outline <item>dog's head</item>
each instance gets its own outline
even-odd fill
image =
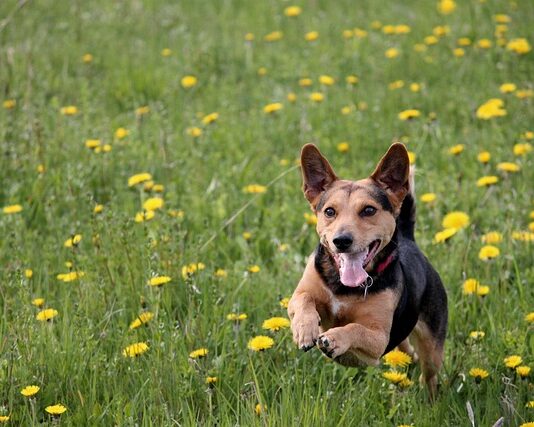
[[[395,231],[397,218],[404,198],[409,190],[409,158],[406,148],[401,143],[394,143],[380,161],[369,178],[356,181],[343,180],[338,178],[327,160],[313,144],[308,144],[303,147],[301,155],[301,163],[303,178],[303,192],[317,216],[317,229],[321,242],[332,255],[339,269],[341,282],[346,286],[355,287],[364,285],[368,277],[367,271],[373,269],[375,256],[389,243]]]

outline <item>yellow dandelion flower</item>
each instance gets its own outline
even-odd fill
[[[433,240],[434,243],[442,243],[448,240],[457,233],[459,229],[457,228],[447,228],[437,233],[436,233]]]
[[[404,352],[398,349],[394,349],[383,356],[384,363],[392,368],[401,367],[405,367],[411,364],[412,360],[411,356]]]
[[[10,420],[10,416],[8,415],[0,415],[0,423],[6,423]]]
[[[504,107],[504,101],[498,98],[493,98],[480,105],[476,111],[476,117],[483,120],[488,120],[495,117],[501,117],[506,115],[507,113]]]
[[[148,173],[144,172],[142,173],[136,174],[128,178],[128,186],[131,187],[143,182],[148,181],[152,179],[152,175]]]
[[[337,150],[342,153],[344,153],[348,152],[350,147],[348,142],[342,142],[337,144]]]
[[[383,378],[384,378],[394,384],[398,384],[407,379],[407,375],[406,373],[402,373],[394,370],[390,370],[382,373]]]
[[[483,285],[479,285],[476,291],[477,296],[483,297],[489,294],[490,290],[489,286]]]
[[[45,411],[50,414],[55,416],[60,415],[67,411],[67,409],[64,405],[60,404],[55,404],[57,405],[52,405],[45,407]]]
[[[353,107],[351,106],[345,106],[341,108],[341,114],[346,115],[350,114],[353,110]]]
[[[312,79],[310,78],[300,78],[298,84],[302,87],[308,87],[312,85],[313,83]]]
[[[252,233],[248,231],[246,231],[242,233],[242,237],[246,240],[250,240],[252,237]]]
[[[397,80],[390,83],[389,82],[388,88],[391,90],[395,90],[404,87],[405,83],[403,80]]]
[[[488,163],[491,158],[491,154],[487,151],[481,151],[477,156],[477,160],[481,163],[485,164]]]
[[[398,114],[398,118],[403,121],[410,120],[415,118],[420,117],[421,113],[419,110],[415,109],[411,109],[402,111]]]
[[[289,308],[288,307],[289,302],[290,298],[288,297],[283,297],[279,302],[280,306],[285,309]]]
[[[453,0],[440,0],[437,5],[438,12],[444,15],[448,15],[452,13],[453,13],[456,8],[456,2]]]
[[[35,298],[30,302],[36,307],[42,307],[44,305],[45,301],[45,299],[43,298]]]
[[[343,38],[347,39],[351,39],[354,35],[354,33],[353,31],[349,29],[346,29],[342,31],[342,34]]]
[[[128,346],[123,349],[122,354],[124,357],[128,357],[133,358],[143,354],[150,349],[146,342],[138,342]]]
[[[448,149],[448,153],[452,155],[457,155],[464,151],[465,146],[462,144],[458,144],[453,146]]]
[[[534,408],[534,400],[530,400],[532,401],[528,401],[525,406],[527,408]],[[530,427],[534,427],[534,423],[533,425]]]
[[[52,319],[58,315],[59,314],[57,310],[53,309],[46,309],[41,311],[36,315],[36,319],[40,321],[47,321]]]
[[[305,221],[308,225],[312,225],[312,226],[317,224],[317,218],[315,214],[305,213],[304,212],[304,217]]]
[[[3,101],[3,108],[8,109],[13,109],[16,105],[16,100],[14,99],[10,99]]]
[[[411,83],[409,87],[410,91],[414,92],[415,93],[419,92],[421,89],[421,84],[417,83]]]
[[[85,144],[86,148],[93,149],[94,149],[100,146],[101,144],[101,140],[97,139],[87,139],[85,142]]]
[[[102,212],[104,208],[105,207],[101,204],[96,204],[93,209],[93,213],[96,214],[98,214]]]
[[[528,89],[523,89],[522,90],[518,90],[515,94],[517,98],[522,99],[524,99],[534,97],[534,90]]]
[[[307,32],[304,37],[306,41],[314,41],[318,39],[319,37],[319,33],[316,31],[309,31],[311,32]]]
[[[135,329],[148,322],[155,316],[152,312],[147,311],[142,313],[135,319],[135,320],[130,323],[129,329]]]
[[[482,260],[486,261],[497,257],[500,255],[500,250],[496,246],[490,245],[485,245],[480,249],[478,257]]]
[[[40,387],[36,385],[31,385],[24,387],[20,392],[23,396],[27,397],[31,397],[38,393],[40,389]]]
[[[506,49],[520,55],[522,55],[526,54],[531,51],[531,47],[530,44],[527,39],[523,38],[517,38],[510,40],[506,45]]]
[[[135,111],[136,116],[139,117],[140,117],[149,113],[150,111],[150,107],[148,106],[140,106],[142,107],[138,107]]]
[[[295,93],[291,92],[289,92],[286,97],[287,101],[292,103],[296,102],[297,98],[297,95]]]
[[[395,25],[395,29],[394,30],[395,34],[400,35],[404,34],[408,34],[411,32],[411,28],[409,25],[403,24],[398,24],[400,25]]]
[[[254,40],[255,38],[254,34],[250,32],[249,32],[247,33],[246,33],[244,37],[246,41],[250,42]]]
[[[201,136],[203,132],[199,127],[190,127],[186,129],[186,133],[194,138],[197,138]]]
[[[486,38],[484,38],[477,41],[476,46],[481,49],[488,49],[492,47],[492,41]]]
[[[161,56],[164,57],[168,57],[172,55],[172,50],[169,48],[163,48],[161,52]]]
[[[499,243],[503,240],[503,236],[501,233],[493,231],[494,232],[489,232],[481,236],[482,242],[488,244],[494,244]]]
[[[147,211],[141,212],[136,213],[135,217],[134,219],[136,223],[139,223],[152,220],[155,216],[155,211],[151,210]]]
[[[471,39],[470,39],[467,37],[462,37],[457,40],[457,45],[465,47],[468,46],[470,46],[472,43]]]
[[[199,263],[191,263],[182,267],[182,276],[185,281],[187,279],[197,272],[205,269],[205,265],[201,262],[197,262]]]
[[[205,382],[206,384],[211,385],[215,384],[218,380],[218,378],[213,376],[207,376]]]
[[[349,75],[348,77],[347,75],[345,79],[346,83],[353,85],[353,84],[357,84],[359,82],[359,78],[357,76],[353,75]]]
[[[122,127],[120,127],[116,129],[114,135],[116,139],[123,139],[127,136],[129,135],[129,131],[126,129]]]
[[[85,272],[81,271],[71,271],[73,272],[65,273],[61,273],[56,276],[57,279],[62,281],[65,282],[69,282],[74,281],[84,276],[85,276]]]
[[[247,270],[251,273],[257,273],[262,269],[257,265],[251,265],[253,266],[249,266]]]
[[[322,93],[318,92],[313,92],[309,95],[309,99],[314,102],[319,103],[323,101],[324,100],[324,96]]]
[[[529,366],[517,366],[515,369],[516,373],[522,378],[527,378],[525,377],[529,376],[531,369]]]
[[[88,53],[87,53],[83,55],[82,58],[83,63],[88,64],[92,62],[94,58],[92,54]]]
[[[255,194],[260,193],[264,193],[267,191],[267,187],[262,185],[256,184],[252,184],[244,187],[243,190],[244,193]]]
[[[438,37],[442,37],[445,36],[450,33],[450,27],[447,25],[439,25],[435,27],[434,27],[432,32],[433,32],[434,35]]]
[[[183,77],[182,76],[181,83],[182,87],[186,89],[193,87],[197,84],[198,80],[197,77],[191,75],[187,75]]]
[[[209,352],[207,348],[201,348],[191,352],[189,355],[190,358],[195,359],[206,357],[208,353]]]
[[[263,329],[267,329],[273,331],[279,331],[280,329],[284,329],[290,327],[290,323],[289,319],[282,317],[273,317],[269,319],[268,319],[263,322],[262,327]]]
[[[470,222],[470,218],[466,213],[459,211],[454,211],[449,213],[443,218],[442,225],[445,229],[450,228],[454,228],[459,229],[464,228],[468,226]]]
[[[274,31],[270,33],[269,33],[264,36],[264,40],[268,42],[275,42],[281,40],[283,37],[283,32],[279,31]]]
[[[488,377],[489,375],[488,371],[485,370],[477,367],[478,368],[471,368],[469,372],[469,375],[474,378],[477,383],[478,383],[482,380]]]
[[[519,156],[524,156],[532,151],[532,145],[529,143],[519,143],[514,145],[513,150],[514,155]]]
[[[479,281],[475,279],[471,278],[464,280],[463,287],[463,294],[466,295],[477,293],[480,286],[481,286]]]
[[[274,346],[274,340],[268,336],[264,336],[260,335],[253,338],[248,342],[248,348],[254,351],[263,351],[270,348]]]
[[[262,413],[266,412],[267,408],[266,406],[259,403],[255,405],[255,411],[256,415],[260,416]]]
[[[16,205],[12,205],[4,206],[2,210],[4,214],[8,215],[21,212],[23,209],[23,207],[19,204],[14,204]]]
[[[428,49],[427,45],[426,45],[423,43],[415,43],[413,47],[414,51],[421,53],[426,52]]]
[[[485,337],[485,332],[483,331],[472,331],[469,333],[469,337],[474,340],[479,340]]]
[[[523,241],[527,242],[534,241],[534,233],[533,233],[526,231],[516,231],[512,232],[511,236],[513,240]]]
[[[64,247],[65,247],[69,248],[78,246],[82,239],[82,235],[78,234],[75,235],[68,239],[64,242]]]
[[[172,279],[171,277],[167,276],[154,276],[156,277],[152,277],[148,282],[148,285],[151,286],[160,286],[165,284],[171,281]]]
[[[453,49],[453,55],[458,58],[464,57],[465,55],[465,50],[462,48],[457,48]]]
[[[228,272],[224,269],[218,268],[214,273],[215,276],[221,278],[226,278],[228,276]]]
[[[526,423],[522,423],[522,424],[518,426],[520,427],[534,427],[534,422],[527,422]]]
[[[424,37],[424,43],[429,46],[437,44],[439,41],[439,40],[436,36],[432,35],[431,35]]]
[[[515,173],[513,172],[518,172],[521,168],[518,164],[511,162],[502,162],[497,165],[497,169],[504,172],[510,172]]]
[[[515,91],[516,91],[517,87],[514,83],[502,83],[499,88],[500,92],[504,94],[511,93]]]
[[[330,86],[334,84],[335,83],[335,79],[332,77],[328,75],[320,75],[319,78],[319,82],[324,85]]]
[[[493,16],[494,21],[499,24],[504,24],[511,23],[512,21],[511,17],[509,15],[503,14],[497,14]]]
[[[302,11],[301,7],[297,6],[289,6],[285,8],[284,11],[285,16],[290,17],[295,17],[299,16],[302,12]]]
[[[390,48],[385,51],[384,56],[389,59],[392,59],[397,57],[400,55],[400,51],[398,49],[394,48]]]
[[[496,176],[483,176],[477,180],[476,185],[477,187],[481,187],[490,186],[496,184],[499,180],[500,179]]]
[[[25,277],[29,279],[31,279],[33,276],[33,271],[30,269],[25,269],[24,274]]]
[[[242,321],[247,319],[248,318],[247,314],[243,313],[231,313],[226,316],[227,321],[228,320],[233,321]]]
[[[60,112],[62,115],[71,116],[78,114],[78,108],[75,106],[72,105],[70,106],[61,107]]]
[[[164,204],[164,200],[162,198],[156,197],[154,198],[150,198],[146,200],[143,204],[143,209],[146,211],[154,211],[162,208]]]
[[[515,368],[519,366],[523,361],[522,357],[518,355],[511,355],[504,358],[503,361],[506,367],[514,369]]]
[[[532,131],[527,131],[522,134],[521,133],[521,137],[525,139],[530,140],[534,139],[534,132]]]
[[[283,109],[283,104],[281,103],[270,103],[272,104],[267,104],[263,109],[264,113],[269,114],[279,111]]]
[[[529,323],[534,323],[534,312],[530,312],[525,315],[524,320]]]
[[[433,202],[436,200],[437,196],[435,193],[425,193],[420,196],[420,198],[421,202],[426,203],[428,204]]]
[[[219,117],[219,113],[215,112],[205,115],[202,119],[202,123],[206,125],[208,125],[217,121]]]

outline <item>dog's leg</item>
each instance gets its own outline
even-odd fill
[[[351,323],[344,326],[332,328],[320,335],[317,343],[319,347],[327,356],[335,359],[341,357],[339,360],[343,364],[343,355],[348,352],[346,359],[350,360],[353,355],[368,365],[378,365],[381,357],[387,346],[389,338],[389,333],[383,330],[373,329],[357,323]]]
[[[412,346],[409,338],[407,338],[399,344],[398,348],[402,351],[411,356],[414,363],[418,361],[419,359],[418,355],[415,350],[413,346]]]
[[[416,350],[419,356],[422,374],[421,380],[427,384],[431,400],[435,400],[437,389],[437,376],[443,362],[444,343],[435,337],[425,322],[421,320],[419,320],[411,336],[413,337]]]
[[[320,317],[317,311],[314,299],[306,292],[295,292],[288,305],[288,313],[291,320],[291,327],[294,341],[301,350],[307,351],[314,347],[319,336],[320,332]]]

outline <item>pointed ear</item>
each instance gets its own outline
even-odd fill
[[[374,180],[380,187],[384,189],[396,208],[400,208],[402,202],[409,190],[409,177],[410,165],[408,153],[404,145],[400,143],[394,143],[380,161],[370,178]]]
[[[303,178],[303,193],[314,210],[318,202],[320,194],[326,190],[332,183],[338,179],[335,173],[327,160],[320,152],[316,146],[312,144],[307,144],[302,148],[301,155],[301,167]]]

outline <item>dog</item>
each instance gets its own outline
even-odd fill
[[[415,199],[412,173],[407,150],[402,143],[394,143],[380,161],[370,177],[356,181],[339,179],[327,160],[313,144],[306,144],[301,151],[301,168],[303,179],[303,192],[317,218],[317,229],[320,241],[314,253],[309,257],[304,273],[288,304],[293,339],[300,349],[307,351],[316,346],[327,356],[345,366],[378,365],[381,357],[396,347],[419,359],[421,367],[421,381],[427,384],[431,399],[436,395],[438,372],[443,362],[444,345],[447,329],[447,295],[439,275],[415,243]],[[415,350],[411,345],[409,338],[414,342]]]

